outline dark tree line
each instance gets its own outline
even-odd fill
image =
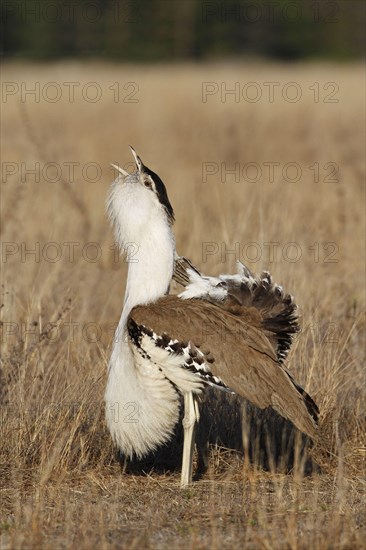
[[[248,55],[291,60],[318,58],[341,59],[354,59],[364,55],[365,4],[364,0],[239,0],[235,1],[213,0],[9,0],[3,0],[1,7],[2,29],[2,52],[4,56],[49,59],[79,56],[109,58],[119,60],[144,61],[155,60],[206,59],[222,57],[239,57]]]

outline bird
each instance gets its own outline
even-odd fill
[[[186,257],[177,254],[173,229],[175,218],[165,185],[159,176],[145,165],[134,149],[130,147],[137,169],[131,173],[114,164],[118,174],[111,186],[107,201],[107,211],[121,253],[128,253],[133,244],[134,253],[128,260],[128,271],[122,313],[114,336],[105,394],[106,422],[114,442],[124,456],[141,458],[169,441],[179,418],[181,402],[185,408],[182,422],[184,436],[180,487],[192,484],[195,431],[199,418],[199,399],[209,386],[243,397],[262,409],[271,407],[311,438],[316,439],[319,410],[315,402],[284,365],[294,334],[299,330],[296,305],[292,297],[273,281],[268,271],[256,276],[240,261],[235,275],[204,276]],[[184,287],[180,294],[169,294],[172,280]]]

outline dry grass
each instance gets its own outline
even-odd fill
[[[62,82],[99,83],[103,98],[94,104],[85,101],[75,87],[75,103],[68,102],[65,92],[60,102],[35,101],[29,96],[23,104],[18,93],[3,105],[3,162],[15,163],[2,186],[2,242],[7,244],[2,256],[1,465],[0,539],[2,548],[126,548],[362,548],[365,534],[364,493],[364,336],[364,109],[363,68],[359,66],[306,65],[302,66],[257,65],[145,67],[61,63],[49,66],[10,64],[3,69],[3,80],[16,83],[57,82],[66,92]],[[291,475],[262,470],[238,455],[214,449],[208,472],[189,491],[178,490],[179,472],[122,471],[103,423],[103,393],[113,330],[122,306],[126,264],[114,258],[112,233],[105,219],[104,202],[112,177],[109,161],[130,162],[126,144],[132,143],[149,166],[157,171],[165,181],[176,212],[177,248],[209,273],[233,270],[235,254],[203,256],[203,243],[216,242],[232,250],[240,242],[242,260],[248,262],[245,245],[254,241],[262,256],[248,265],[256,271],[265,267],[295,295],[301,309],[303,331],[296,340],[288,365],[320,405],[323,445],[310,452],[323,471],[304,478],[298,466]],[[304,95],[298,103],[283,102],[280,92],[273,104],[264,98],[256,103],[211,97],[202,104],[201,87],[203,81],[226,82],[231,89],[235,82],[280,82],[297,82]],[[204,180],[201,166],[206,162],[241,163],[299,163],[303,172],[300,181],[289,184],[278,171],[272,184],[265,175],[256,183],[229,178],[222,184],[219,173]],[[322,86],[331,81],[339,84],[338,103],[315,103],[309,87],[317,81]],[[118,81],[121,86],[129,81],[139,84],[138,103],[114,102],[109,86]],[[52,184],[52,169],[37,182],[31,173],[23,183],[21,170],[33,168],[35,163],[56,162],[62,168],[62,179]],[[328,183],[322,170],[317,184],[309,165],[339,164],[339,181]],[[90,161],[102,166],[101,178],[92,184],[80,168]],[[296,242],[302,258],[295,262],[286,261],[281,253],[289,242]],[[90,242],[98,243],[102,255],[96,262],[86,261],[96,250],[83,248]],[[77,161],[74,184],[68,184],[66,164]],[[275,257],[269,257],[267,242],[278,242]],[[57,248],[46,248],[49,242],[57,243],[60,260],[51,262]],[[24,254],[39,245],[39,255]],[[70,242],[75,243],[74,258],[70,257]]]

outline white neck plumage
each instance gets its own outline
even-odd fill
[[[123,311],[120,322],[121,328],[126,326],[127,318],[133,307],[154,302],[168,292],[170,283],[173,273],[174,263],[175,243],[173,234],[171,228],[166,221],[156,224],[148,229],[148,234],[138,243],[131,245],[124,245],[124,249],[128,248],[128,252],[134,251],[128,258],[128,272]]]
[[[116,240],[122,252],[127,255],[128,267],[128,273],[123,312],[119,325],[119,329],[124,328],[129,314],[135,305],[144,305],[154,301],[165,294],[168,290],[173,272],[175,247],[175,242],[171,224],[167,213],[151,190],[146,189],[140,182],[140,175],[136,173],[128,177],[123,182],[119,177],[112,185],[107,204],[109,217],[114,227]]]

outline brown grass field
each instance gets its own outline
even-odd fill
[[[234,63],[230,64],[134,66],[75,62],[48,65],[12,63],[3,65],[2,136],[1,378],[0,547],[5,548],[171,548],[356,549],[365,547],[365,337],[365,186],[364,68],[360,65]],[[298,443],[290,471],[276,467],[270,453],[266,465],[245,454],[228,449],[224,433],[241,431],[239,403],[213,401],[203,421],[203,437],[210,427],[211,456],[208,470],[189,490],[179,490],[179,435],[164,452],[170,457],[123,468],[104,425],[103,396],[114,328],[121,312],[127,264],[113,248],[113,235],[105,214],[105,198],[114,175],[109,162],[131,163],[128,144],[133,144],[145,163],[162,177],[175,210],[177,249],[205,272],[215,274],[235,269],[235,259],[243,260],[254,272],[266,268],[297,300],[303,329],[295,340],[287,365],[318,403],[321,412],[319,440],[305,455],[315,466],[307,476]],[[220,93],[233,88],[238,81],[240,97]],[[213,94],[201,100],[207,81]],[[267,426],[272,413],[265,411],[262,418]],[[243,425],[250,435],[254,419]],[[268,82],[275,83],[271,101]],[[68,94],[74,81],[74,99]],[[35,95],[24,93],[33,87]]]

